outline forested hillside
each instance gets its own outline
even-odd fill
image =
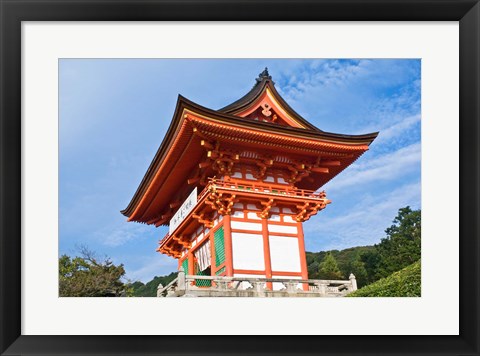
[[[177,272],[173,272],[168,275],[164,276],[155,277],[150,281],[145,284],[139,281],[133,282],[135,283],[130,284],[131,291],[131,296],[136,297],[156,297],[157,289],[158,285],[161,284],[165,286],[173,280],[177,276]]]
[[[364,285],[367,281],[367,275],[362,258],[365,253],[374,251],[375,247],[373,246],[359,246],[341,250],[336,250],[316,252],[306,252],[309,279],[347,279],[351,272],[356,276],[359,287]]]
[[[370,284],[420,260],[421,254],[421,210],[412,210],[409,206],[400,209],[391,226],[385,230],[386,236],[377,244],[373,246],[365,246],[349,248],[341,251],[335,250],[315,253],[307,252],[307,259],[309,278],[314,279],[340,279],[347,278],[351,272],[356,276],[359,288],[365,285]]]
[[[353,297],[421,297],[421,262],[417,261],[399,271],[395,272],[389,276],[381,279],[356,291],[348,296]]]

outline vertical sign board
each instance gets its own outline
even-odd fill
[[[170,236],[180,224],[195,206],[197,202],[197,188],[195,188],[183,203],[175,214],[170,221],[169,226],[169,230]]]

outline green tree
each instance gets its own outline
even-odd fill
[[[414,211],[409,206],[399,209],[398,214],[394,220],[393,225],[385,230],[387,237],[381,240],[381,242],[378,246],[378,250],[380,255],[379,273],[385,277],[419,260],[421,256],[421,214],[420,210]]]
[[[364,284],[369,284],[383,277],[378,273],[380,261],[381,258],[375,246],[374,250],[370,250],[363,253],[360,258],[364,266],[366,273],[366,279]]]
[[[314,260],[309,264],[307,265],[308,275],[310,279],[318,279],[319,277],[319,271],[320,267],[319,266],[319,262],[318,262]]]
[[[94,253],[85,247],[80,247],[80,257],[71,257],[67,255],[62,255],[59,259],[59,295],[62,297],[95,297],[118,296],[128,293],[124,284],[121,280],[125,273],[123,264],[117,266],[107,257],[100,259],[96,257]]]
[[[357,285],[359,288],[367,284],[368,280],[368,275],[367,271],[363,262],[361,261],[360,256],[357,256],[352,262],[348,264],[348,275],[349,277],[349,273],[353,273],[355,276],[357,281]]]
[[[375,250],[367,253],[362,256],[362,262],[364,262],[369,278],[370,282],[383,278],[419,260],[421,256],[421,210],[413,210],[408,206],[400,209],[391,226],[385,230],[387,236],[381,240],[379,244],[375,245]]]
[[[320,263],[319,268],[319,277],[322,279],[341,279],[344,277],[343,276],[339,268],[336,260],[332,253],[328,252],[322,262]]]
[[[161,284],[165,287],[174,279],[177,277],[177,272],[173,272],[168,275],[162,276],[156,276],[150,281],[145,284],[141,282],[137,281],[133,283],[128,285],[132,290],[132,296],[137,297],[156,297],[158,285]]]

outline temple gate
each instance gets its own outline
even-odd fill
[[[348,135],[325,132],[317,128],[296,113],[279,95],[266,68],[256,80],[255,86],[244,97],[219,110],[208,109],[179,96],[172,122],[160,147],[128,207],[122,212],[129,220],[158,226],[169,225],[169,232],[161,239],[157,251],[178,259],[178,265],[187,275],[199,277],[190,282],[198,287],[212,287],[215,279],[201,276],[244,278],[257,278],[265,280],[265,290],[281,290],[285,285],[274,280],[308,280],[303,223],[326,207],[330,201],[321,187],[351,164],[365,152],[378,134]],[[304,291],[310,290],[308,283],[300,283]],[[246,287],[246,282],[239,282],[238,288]]]

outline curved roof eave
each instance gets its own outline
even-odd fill
[[[308,136],[318,139],[342,139],[350,141],[353,145],[357,141],[368,141],[368,146],[377,137],[378,132],[361,135],[346,135],[326,132],[317,129],[313,130],[309,130],[287,126],[281,126],[277,124],[266,122],[249,120],[230,114],[210,109],[202,106],[178,94],[177,102],[173,117],[166,134],[162,142],[139,185],[130,202],[126,208],[120,211],[123,215],[130,218],[134,212],[150,184],[154,178],[160,164],[167,153],[167,149],[174,138],[178,127],[183,121],[182,114],[186,108],[198,113],[222,119],[228,122],[260,128],[265,128],[269,130],[289,135],[296,135]]]
[[[298,121],[306,127],[312,130],[319,131],[321,132],[321,130],[309,122],[295,111],[281,96],[276,89],[273,82],[270,77],[261,77],[261,78],[248,93],[236,101],[218,110],[220,112],[229,114],[233,114],[242,110],[243,109],[248,107],[264,93],[267,87],[268,87],[276,99],[286,111]]]

